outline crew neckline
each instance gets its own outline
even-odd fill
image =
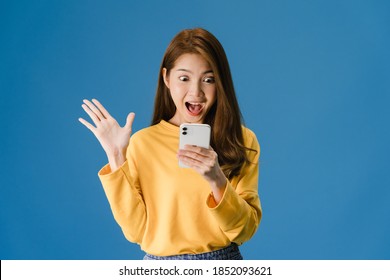
[[[179,132],[180,129],[179,126],[177,126],[168,122],[164,120],[162,120],[161,119],[160,124],[167,129],[175,132]]]

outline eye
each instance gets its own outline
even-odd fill
[[[205,77],[203,80],[203,82],[210,84],[216,83],[215,82],[215,78],[213,77]]]
[[[185,82],[189,80],[188,76],[181,76],[180,75],[179,80]]]

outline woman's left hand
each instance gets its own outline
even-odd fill
[[[215,202],[218,204],[222,198],[226,185],[227,180],[224,174],[219,165],[218,160],[218,155],[212,148],[208,149],[201,147],[189,145],[185,145],[185,148],[178,151],[178,157],[183,163],[196,171],[206,179],[210,184],[213,194]]]

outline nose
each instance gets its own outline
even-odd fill
[[[190,90],[190,94],[193,96],[202,96],[204,94],[203,91],[201,83],[202,82],[194,81],[191,83]]]

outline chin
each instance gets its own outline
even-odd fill
[[[190,115],[185,119],[188,120],[189,123],[203,123],[205,119],[203,116],[192,116]]]

